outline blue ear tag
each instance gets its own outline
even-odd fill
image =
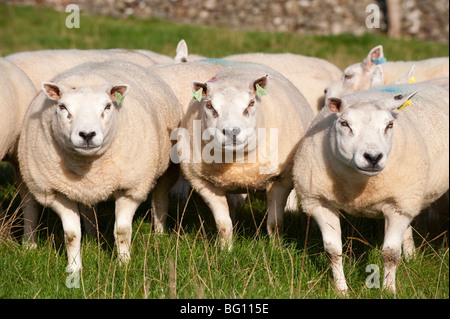
[[[381,59],[373,58],[372,57],[372,61],[376,64],[374,65],[377,65],[387,62],[387,59],[384,57],[379,58]]]
[[[202,98],[202,94],[203,88],[201,88],[195,92],[192,92],[193,96],[194,99],[200,102]]]

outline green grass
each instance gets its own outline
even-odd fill
[[[279,241],[268,238],[265,228],[266,207],[263,195],[253,196],[238,213],[235,239],[231,252],[220,250],[213,217],[199,196],[194,193],[186,207],[173,199],[170,206],[169,233],[156,235],[152,230],[148,201],[140,206],[133,224],[132,260],[128,266],[118,265],[112,239],[113,217],[113,203],[102,203],[97,209],[101,232],[98,238],[84,237],[82,243],[83,268],[79,288],[67,289],[65,267],[67,262],[60,221],[54,213],[46,209],[42,212],[37,250],[28,250],[20,244],[20,202],[13,184],[12,169],[5,163],[0,163],[0,201],[11,220],[7,223],[0,222],[0,298],[245,298],[339,298],[333,288],[329,262],[323,251],[321,236],[313,221],[309,224],[305,215],[285,215],[285,236]],[[81,29],[67,29],[64,25],[66,14],[48,9],[0,5],[0,53],[4,56],[11,53],[28,50],[74,48],[112,48],[147,49],[173,56],[178,41],[182,38],[186,40],[191,52],[211,57],[219,57],[242,52],[290,52],[324,58],[343,68],[362,59],[373,46],[383,44],[385,54],[389,60],[411,60],[448,55],[448,45],[412,40],[394,40],[381,35],[362,35],[321,36],[232,30],[221,28],[192,26],[157,20],[119,19],[81,14]],[[397,272],[397,298],[449,298],[449,265],[448,244],[444,235],[436,239],[416,231],[417,257],[409,262],[402,261]],[[342,220],[344,251],[344,266],[350,289],[349,298],[395,298],[382,289],[368,289],[365,284],[367,265],[374,264],[382,270],[383,261],[380,250],[383,234],[383,221],[352,218],[345,216]]]

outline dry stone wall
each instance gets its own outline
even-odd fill
[[[385,33],[388,26],[386,19],[386,2],[381,0],[231,0],[77,0],[0,0],[2,2],[13,4],[42,5],[52,7],[58,10],[64,10],[67,5],[73,3],[79,5],[81,12],[124,17],[131,15],[146,19],[152,17],[171,20],[182,23],[215,26],[220,26],[243,29],[323,34],[340,34],[344,33],[361,34],[366,32],[375,33]],[[449,42],[449,0],[400,0],[402,36],[447,43]],[[366,12],[367,5],[376,4],[380,10],[380,19],[379,28],[367,28],[366,20],[372,12]]]

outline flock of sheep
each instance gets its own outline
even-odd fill
[[[312,216],[321,230],[325,250],[329,257],[337,291],[345,295],[347,286],[343,270],[339,209],[353,215],[386,219],[383,249],[385,288],[395,293],[395,274],[402,250],[406,258],[415,255],[410,222],[421,212],[443,195],[449,197],[449,57],[410,62],[386,62],[382,46],[374,47],[362,62],[349,66],[343,73],[334,65],[322,59],[291,54],[241,54],[214,60],[188,54],[186,43],[181,40],[174,58],[143,50],[54,50],[16,53],[0,59],[0,82],[4,91],[0,105],[0,158],[10,161],[15,168],[19,191],[24,201],[24,242],[33,246],[38,216],[38,203],[52,209],[62,220],[68,260],[67,270],[72,273],[82,269],[79,204],[91,206],[111,198],[115,199],[114,233],[119,261],[126,263],[130,258],[132,222],[135,211],[151,191],[153,220],[156,231],[165,232],[170,190],[185,192],[188,184],[201,195],[214,216],[222,248],[232,249],[234,209],[249,191],[265,191],[267,195],[267,231],[273,236],[281,236],[283,231],[283,214],[286,209],[297,209],[299,202],[303,212]]]

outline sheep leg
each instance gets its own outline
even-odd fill
[[[79,205],[79,209],[83,226],[85,232],[88,237],[93,238],[97,238],[97,235],[99,231],[99,227],[96,216],[95,207],[90,207],[86,205],[80,203]]]
[[[175,185],[178,179],[179,175],[179,166],[176,166],[172,163],[168,170],[159,178],[155,187],[152,193],[152,201],[153,219],[155,231],[159,233],[163,233],[166,229],[166,218],[167,220],[169,202],[168,197],[170,189]]]
[[[411,225],[409,225],[404,235],[402,243],[403,251],[406,260],[413,258],[414,258],[415,254],[415,246],[414,242],[412,229]]]
[[[24,231],[23,242],[26,248],[37,248],[36,237],[36,233],[38,221],[39,214],[38,213],[38,204],[33,195],[29,193],[28,189],[24,190],[26,188],[21,186],[19,189],[22,198],[23,204]],[[26,195],[22,193],[25,191]]]
[[[269,235],[275,234],[277,236],[282,236],[283,230],[283,221],[284,209],[286,205],[287,199],[291,191],[292,187],[287,187],[280,182],[276,181],[270,185],[267,190],[267,203],[268,211],[267,230]]]
[[[135,212],[140,204],[140,202],[126,196],[117,196],[115,203],[115,217],[114,232],[115,242],[117,249],[119,261],[121,263],[128,263],[130,259],[131,233],[132,235],[132,223]]]
[[[231,219],[225,191],[221,190],[206,182],[202,181],[197,181],[195,184],[197,185],[196,190],[201,196],[212,212],[215,220],[216,225],[219,235],[222,249],[227,248],[231,251],[233,230],[232,219]]]
[[[19,194],[22,200],[23,207],[24,229],[24,234],[22,240],[26,248],[36,248],[36,232],[38,221],[39,212],[38,211],[38,204],[33,195],[29,191],[27,187],[22,178],[19,168],[19,166],[16,160],[10,160],[13,168],[14,168],[16,184],[18,187]]]
[[[318,225],[321,231],[325,251],[330,261],[334,280],[337,291],[340,295],[345,295],[348,289],[344,273],[342,259],[342,250],[341,229],[338,211],[328,209],[328,208],[319,204],[309,211],[306,211],[311,214]]]
[[[226,195],[227,199],[227,203],[229,207],[229,213],[232,220],[233,227],[235,226],[237,222],[236,217],[236,211],[240,209],[243,205],[247,196],[247,194],[233,194],[227,193]]]
[[[391,208],[383,212],[385,215],[385,229],[384,242],[382,250],[384,265],[384,273],[383,288],[388,290],[395,294],[396,290],[395,281],[395,274],[401,255],[401,246],[405,233],[410,225],[412,218],[402,213],[395,208]]]
[[[68,265],[65,272],[74,273],[80,270],[82,266],[81,257],[81,224],[78,210],[78,206],[76,202],[70,200],[66,197],[64,195],[58,194],[49,206],[54,211],[55,211],[61,220],[63,228],[68,260]]]

